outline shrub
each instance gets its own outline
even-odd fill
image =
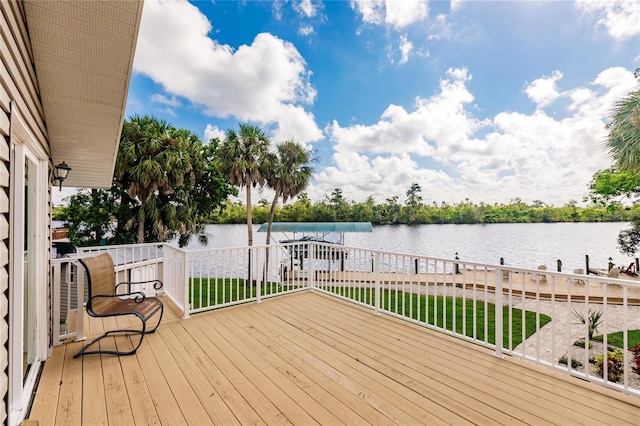
[[[632,355],[633,357],[633,361],[634,365],[632,367],[632,371],[637,374],[640,374],[640,344],[638,344],[631,348]]]
[[[585,346],[585,341],[584,339],[580,339],[574,342],[574,346],[581,347],[579,348],[584,348]],[[590,350],[593,346],[593,344],[590,340],[589,342],[589,348]]]
[[[621,349],[616,349],[613,351],[607,351],[607,365],[608,379],[609,381],[618,382],[624,377],[624,354]],[[595,359],[595,366],[596,374],[603,378],[604,370],[604,354],[599,354]]]
[[[602,317],[603,313],[600,311],[593,311],[589,309],[586,315],[583,314],[574,309],[574,316],[583,324],[588,325],[588,336],[589,340],[592,340],[595,332],[597,332],[599,327],[602,323]]]
[[[579,361],[573,358],[571,360],[571,366],[574,370],[575,369],[582,367],[583,364]],[[565,365],[569,364],[568,363],[568,360],[566,356],[562,356],[559,360],[559,363]]]

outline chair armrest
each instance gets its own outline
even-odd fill
[[[115,288],[116,288],[116,293],[118,288],[121,285],[127,285],[128,291],[131,292],[131,286],[134,285],[145,284],[150,283],[154,283],[153,286],[154,290],[158,290],[162,288],[163,286],[163,282],[159,280],[155,279],[156,280],[138,281],[126,281],[118,283]]]
[[[137,303],[141,303],[146,297],[145,293],[137,291],[139,292],[133,292],[111,295],[95,295],[91,297],[89,301],[92,301],[99,298],[104,299],[114,298],[119,299],[128,298],[126,297],[134,296],[133,298]]]

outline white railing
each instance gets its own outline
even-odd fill
[[[302,290],[308,288],[308,282],[297,277],[289,276],[292,260],[287,254],[286,246],[264,246],[242,247],[223,249],[186,250],[184,263],[188,286],[183,287],[188,291],[183,298],[185,304],[189,306],[188,313],[195,313],[217,308],[253,301],[260,302],[261,299]]]
[[[629,342],[639,339],[640,329],[640,281],[503,266],[311,242],[299,242],[280,245],[194,250],[188,251],[162,244],[96,247],[78,250],[81,255],[107,250],[113,255],[120,280],[133,280],[132,274],[150,274],[139,279],[159,278],[164,281],[163,293],[181,309],[185,318],[194,313],[247,302],[260,302],[263,298],[309,289],[333,295],[367,307],[377,314],[391,315],[490,348],[497,357],[515,356],[640,396],[640,376],[632,370],[637,366],[629,349],[609,354],[606,348],[612,343],[608,333],[619,332],[622,347],[629,348]],[[54,305],[61,306],[70,288],[79,289],[83,286],[68,287],[73,281],[72,267],[63,272],[64,261],[55,260],[53,274],[57,289],[62,289],[61,282],[67,283],[66,291],[54,290]],[[601,336],[603,342],[588,339],[592,331]],[[80,320],[80,334],[66,334],[59,330],[61,337],[82,337]],[[589,318],[598,323],[589,328]]]
[[[51,345],[55,346],[61,344],[64,340],[72,338],[79,340],[84,337],[82,308],[84,297],[84,280],[77,275],[78,268],[75,260],[71,258],[60,258],[58,259],[52,259],[52,276],[53,282],[51,302],[52,322],[52,326]]]
[[[81,301],[81,306],[85,304],[88,292],[86,286],[85,272],[77,262],[77,258],[103,252],[108,252],[114,260],[117,281],[145,281],[155,279],[163,279],[163,262],[162,253],[164,243],[149,243],[146,244],[101,246],[78,248],[75,257],[68,257],[52,259],[52,277],[53,281],[51,314],[52,320],[51,327],[52,331],[51,344],[55,346],[68,339],[81,340],[85,338],[83,327],[83,315],[78,315],[78,301]],[[156,292],[151,284],[139,289],[152,296]]]
[[[315,277],[312,288],[371,308],[376,313],[394,316],[491,348],[497,357],[515,356],[640,396],[640,377],[632,368],[640,368],[630,350],[607,351],[608,345],[613,349],[607,335],[615,332],[620,334],[621,347],[628,348],[630,340],[639,338],[640,331],[640,281],[581,274],[570,274],[544,270],[519,268],[364,249],[323,245],[328,253],[310,263],[309,273]],[[603,341],[588,339],[591,331]],[[589,326],[590,318],[597,323],[597,327]]]

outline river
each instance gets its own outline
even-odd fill
[[[606,268],[609,256],[617,266],[628,265],[634,259],[620,253],[617,247],[617,236],[620,231],[629,227],[628,223],[551,223],[517,224],[455,225],[420,225],[416,226],[396,225],[373,226],[373,233],[354,233],[345,235],[345,245],[350,246],[453,259],[457,252],[461,260],[498,264],[501,257],[506,265],[519,267],[534,268],[543,264],[555,271],[558,259],[562,260],[562,271],[571,272],[577,268],[585,268],[585,255],[589,255],[591,268]],[[247,225],[206,225],[206,231],[209,236],[209,247],[238,247],[247,245]],[[264,244],[266,234],[257,232],[254,226],[254,244]],[[187,248],[194,249],[203,248],[194,238]],[[293,235],[273,234],[276,240],[291,238]]]

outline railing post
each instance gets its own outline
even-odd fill
[[[77,284],[76,288],[77,292],[77,309],[78,311],[76,317],[77,321],[76,328],[76,337],[74,341],[83,341],[87,338],[84,334],[83,326],[84,322],[83,320],[84,316],[84,281],[85,283],[84,274],[84,268],[80,266],[79,262],[69,263],[69,267],[74,267],[71,265],[75,265],[76,271],[76,276]]]
[[[52,345],[57,346],[61,344],[60,333],[61,302],[61,288],[62,284],[61,279],[61,262],[53,260],[52,262],[53,274],[53,294],[52,307],[51,307],[53,315],[53,328]],[[70,309],[67,306],[67,311]]]
[[[504,358],[503,351],[503,281],[504,277],[502,268],[496,269],[495,284],[495,353],[494,355],[499,358]]]
[[[376,315],[380,315],[381,295],[380,269],[380,253],[375,253],[373,259],[372,258],[373,266],[375,273],[375,288],[374,293],[375,291],[374,298],[375,298],[374,303],[374,311]]]
[[[183,265],[182,264],[183,275],[182,279],[183,285],[183,319],[188,319],[190,316],[190,311],[191,307],[189,301],[189,275],[188,270],[189,258],[189,254],[183,251],[182,253]]]
[[[254,249],[253,247],[249,247],[249,252],[253,251],[249,258],[255,260],[255,264],[256,268],[253,268],[253,264],[251,267],[253,271],[256,271],[255,274],[258,275],[260,260],[258,256],[258,249]],[[261,298],[262,282],[264,282],[264,275],[262,280],[258,278],[254,279],[256,290],[256,302],[257,304],[261,303]],[[254,283],[249,283],[250,287]]]
[[[315,280],[316,280],[315,267],[315,243],[311,242],[307,242],[308,258],[309,263],[308,280],[308,287],[313,289],[316,285]]]

